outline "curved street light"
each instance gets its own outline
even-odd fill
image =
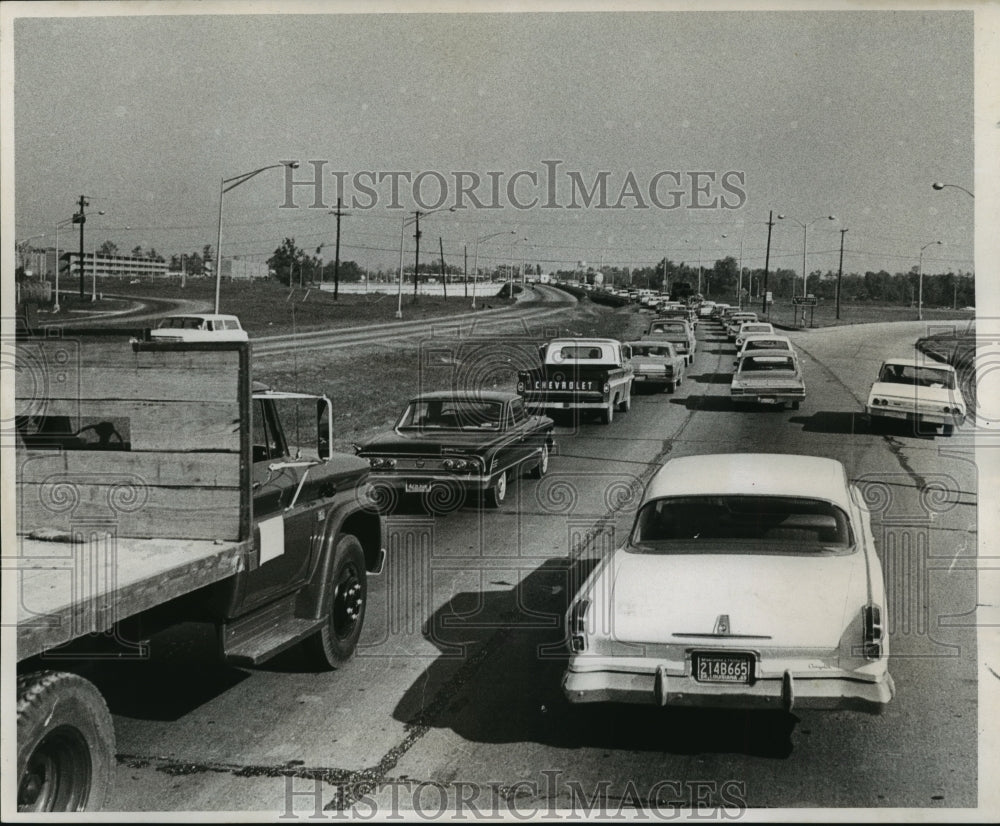
[[[504,235],[517,234],[514,229],[509,231],[501,231],[493,233],[477,238],[475,243],[474,266],[474,280],[472,304],[471,305],[472,309],[476,309],[476,301],[478,278],[479,243]]]
[[[275,168],[284,167],[295,169],[299,167],[299,162],[294,161],[273,164],[226,179],[221,179],[219,202],[219,209],[215,273],[216,280],[214,312],[218,314],[220,310],[221,263],[221,248],[224,194],[249,180],[264,171]]]
[[[943,241],[937,240],[935,241],[929,242],[921,247],[918,260],[918,311],[917,320],[923,320],[922,317],[922,256],[925,249],[934,245],[942,245]]]
[[[959,185],[947,183],[935,182],[931,184],[933,189],[939,191],[945,188],[955,188],[961,190],[974,199],[974,194],[969,190]]]
[[[743,260],[743,248],[745,236],[745,233],[740,235],[739,244],[739,262],[737,291],[738,307],[742,310],[742,303],[743,299],[742,294],[743,290],[742,286],[743,272],[743,268],[742,264]],[[727,233],[720,236],[725,239],[729,237]]]
[[[822,220],[828,220],[833,221],[837,220],[835,215],[829,215],[819,216],[804,223],[780,213],[777,218],[780,220],[789,220],[803,228],[803,262],[802,266],[803,276],[803,289],[802,296],[804,299],[807,295],[807,279],[808,275],[806,267],[807,233],[808,227],[817,221]]]
[[[513,278],[514,256],[514,247],[521,243],[529,241],[528,237],[522,237],[512,240],[510,247],[510,255],[508,273],[508,298],[513,299],[513,288],[514,282]],[[522,284],[523,282],[523,248],[522,250]]]
[[[395,316],[398,319],[402,319],[402,295],[403,273],[403,251],[405,232],[406,227],[419,221],[421,217],[425,218],[436,213],[445,211],[450,212],[456,212],[456,207],[442,208],[424,212],[418,210],[413,213],[413,217],[404,219],[401,226],[400,251],[400,255],[398,275],[398,287],[397,310]],[[414,277],[415,286],[418,278],[418,274],[415,270]]]

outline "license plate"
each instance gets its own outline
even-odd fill
[[[764,404],[774,404],[777,402],[776,398],[768,397],[763,397],[758,399],[759,403]]]
[[[405,493],[422,493],[429,492],[431,487],[431,483],[423,483],[407,482],[405,485]]]
[[[700,682],[712,682],[749,684],[751,680],[753,667],[753,656],[748,654],[719,655],[711,654],[694,655],[694,675],[696,680]]]

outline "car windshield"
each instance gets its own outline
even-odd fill
[[[847,515],[838,507],[822,500],[794,497],[754,495],[721,495],[715,496],[668,497],[650,501],[641,508],[637,516],[631,540],[633,551],[651,554],[716,553],[845,553],[853,546],[854,540]]]
[[[739,365],[738,372],[787,371],[794,371],[795,367],[792,357],[774,356],[752,356],[741,359]]]
[[[772,332],[771,324],[743,324],[741,331],[743,334]]]
[[[879,382],[943,389],[956,389],[955,374],[951,371],[933,367],[889,363],[882,366],[879,376]]]
[[[673,323],[656,324],[652,326],[651,331],[653,333],[666,332],[687,332],[683,322]]]
[[[503,403],[473,399],[423,400],[419,399],[409,403],[396,428],[403,429],[500,430],[503,411]]]

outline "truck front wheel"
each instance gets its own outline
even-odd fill
[[[19,812],[48,811],[100,811],[113,778],[115,759],[115,745],[112,719],[102,696],[94,685],[80,676],[66,672],[45,671],[18,676],[17,727],[18,781],[17,803]]]
[[[305,654],[309,660],[324,669],[334,669],[344,664],[354,653],[363,625],[367,596],[367,578],[363,549],[358,539],[350,534],[342,534],[337,538],[329,584],[329,593],[326,598],[329,605],[325,623],[313,636],[304,641]]]
[[[615,403],[613,402],[608,404],[607,408],[602,411],[602,422],[607,425],[609,425],[613,422]]]

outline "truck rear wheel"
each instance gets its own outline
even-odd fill
[[[344,664],[354,653],[363,625],[367,596],[367,578],[363,549],[358,539],[350,534],[343,534],[337,539],[326,599],[329,605],[325,623],[315,634],[304,641],[303,650],[309,660],[324,669],[334,669]]]
[[[100,811],[113,778],[115,762],[115,745],[112,719],[102,696],[94,685],[80,676],[66,672],[44,671],[19,676],[17,680],[17,738],[18,782],[17,803],[19,812],[46,811]]]

